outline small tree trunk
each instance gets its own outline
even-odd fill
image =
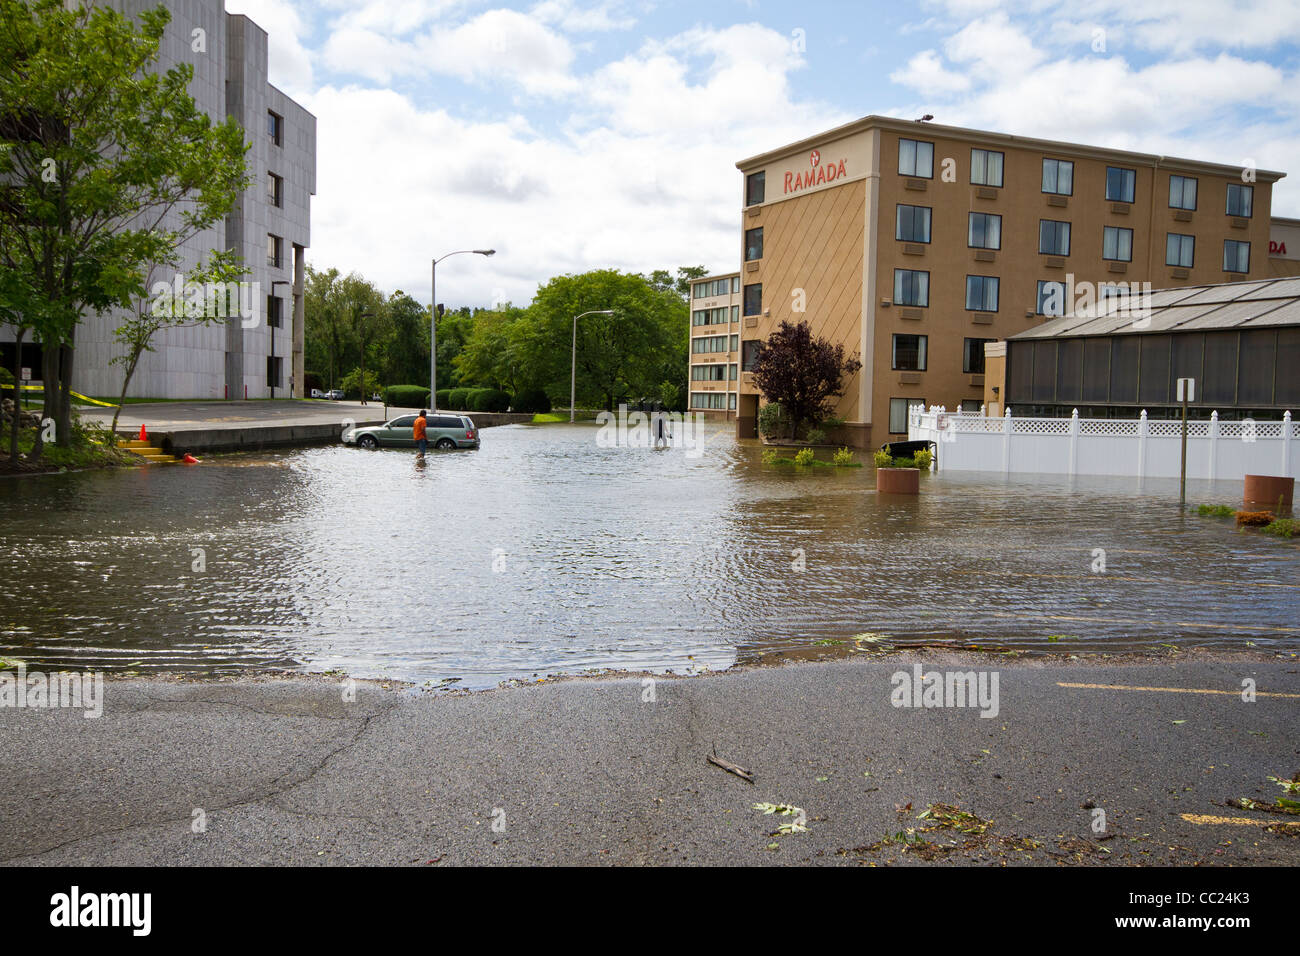
[[[71,420],[71,383],[75,351],[71,344],[65,344],[58,347],[61,363],[59,384],[60,398],[60,406],[58,410],[56,440],[56,444],[65,448],[71,447],[73,443]]]
[[[118,404],[113,417],[110,432],[115,443],[117,438],[117,428],[121,410],[125,399],[129,384],[142,353],[142,349],[138,348],[133,351],[126,368]]]
[[[11,422],[10,445],[10,457],[12,465],[16,470],[19,456],[18,443],[20,428],[21,406],[21,390],[22,382],[20,377],[22,366],[21,347],[26,329],[18,328],[16,332],[14,365],[13,369],[14,385],[13,398],[14,408]]]

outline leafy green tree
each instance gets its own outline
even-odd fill
[[[377,365],[381,379],[390,384],[419,384],[427,379],[429,368],[430,330],[429,309],[401,290],[397,290],[387,301],[388,320],[386,331],[378,346]]]
[[[149,264],[173,262],[179,230],[159,227],[158,212],[179,207],[188,226],[222,212],[246,181],[244,133],[232,118],[215,126],[187,92],[194,70],[184,63],[160,74],[153,68],[169,14],[163,6],[140,13],[139,25],[107,5],[72,5],[56,0],[0,0],[0,250],[0,269],[21,278],[0,281],[1,309],[20,314],[42,344],[45,414],[56,422],[56,442],[67,448],[73,443],[70,393],[77,329],[85,314],[127,307],[144,293]],[[41,454],[41,429],[37,430],[33,456]]]

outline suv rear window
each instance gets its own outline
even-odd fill
[[[433,427],[458,429],[463,428],[462,420],[456,417],[442,416],[434,418]]]

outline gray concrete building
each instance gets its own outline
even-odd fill
[[[253,315],[236,315],[210,325],[190,325],[161,331],[135,371],[128,394],[132,397],[221,399],[302,396],[304,377],[304,313],[305,251],[310,242],[310,208],[315,189],[316,118],[268,82],[268,34],[247,17],[226,13],[224,0],[166,0],[172,18],[161,44],[157,68],[164,71],[183,61],[194,66],[190,94],[215,122],[233,116],[246,133],[249,185],[224,223],[195,236],[182,250],[181,273],[192,269],[216,249],[236,250],[245,264],[244,290]],[[90,396],[117,396],[124,372],[110,361],[122,351],[113,336],[123,316],[118,311],[86,316],[78,330],[72,389]],[[132,16],[157,5],[157,0],[108,0],[104,4]],[[176,270],[150,275],[148,284],[175,282]],[[13,332],[0,330],[0,349],[12,350]],[[33,377],[41,367],[33,354]],[[24,346],[24,365],[33,351]]]

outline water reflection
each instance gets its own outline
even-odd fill
[[[1128,648],[1154,642],[1300,647],[1300,547],[1232,529],[1230,522],[1178,514],[1176,482],[1109,479],[1007,479],[999,475],[934,475],[918,499],[876,496],[872,469],[799,469],[761,466],[759,448],[718,436],[697,459],[677,450],[599,449],[594,426],[511,426],[488,430],[481,450],[461,453],[368,452],[340,447],[208,459],[203,465],[0,481],[0,653],[42,664],[199,670],[295,665],[425,681],[456,678],[471,687],[513,677],[603,667],[663,669],[720,668],[763,651],[850,639],[866,631],[911,641],[936,637],[1018,647]],[[1198,483],[1189,492],[1190,501],[1233,502],[1240,485]],[[1105,549],[1105,571],[1094,571],[1096,549]]]

